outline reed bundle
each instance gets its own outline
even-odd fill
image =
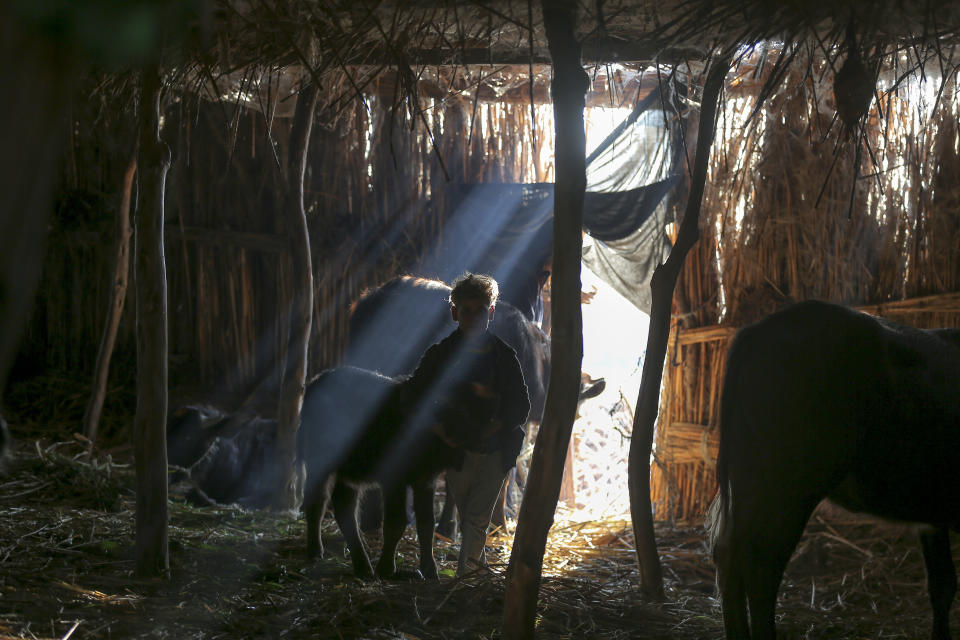
[[[715,466],[719,445],[719,433],[704,425],[681,422],[674,422],[668,426],[663,442],[657,451],[657,462],[664,464],[703,463],[712,468]]]

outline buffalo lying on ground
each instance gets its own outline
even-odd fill
[[[235,503],[248,508],[264,508],[274,503],[277,421],[273,419],[242,413],[231,415],[208,405],[186,405],[171,412],[167,427],[168,463],[184,469],[171,475],[171,482],[184,483],[184,494],[188,501],[203,506]],[[294,491],[299,499],[302,478],[296,475]]]
[[[219,409],[208,405],[193,404],[178,407],[169,413],[166,430],[168,464],[186,468],[198,461],[208,449],[215,438],[227,435],[229,419],[226,413]]]
[[[956,576],[950,553],[948,529],[960,527],[960,330],[917,330],[838,306],[817,301],[797,304],[739,332],[729,352],[722,399],[718,478],[721,492],[714,504],[714,551],[727,638],[767,639],[775,637],[774,609],[778,588],[788,561],[814,508],[825,496],[851,510],[868,512],[888,519],[925,524],[921,539],[933,612],[933,639],[949,639],[949,611],[956,589]]]

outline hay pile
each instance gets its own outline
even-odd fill
[[[457,546],[438,539],[436,554],[443,575],[439,583],[389,581],[364,583],[353,578],[335,525],[328,518],[323,531],[331,555],[319,562],[307,562],[303,552],[303,523],[287,515],[243,511],[236,508],[196,509],[174,499],[171,506],[171,578],[166,581],[140,581],[133,578],[133,480],[130,468],[121,464],[82,462],[80,443],[37,444],[33,441],[19,444],[16,464],[0,486],[0,639],[201,638],[363,638],[422,639],[499,637],[504,591],[504,574],[513,536],[494,534],[488,545],[492,572],[453,579]],[[560,510],[548,542],[538,620],[539,638],[720,638],[722,629],[703,529],[676,529],[658,525],[668,599],[665,604],[641,601],[629,521],[617,520],[570,522],[568,511]],[[781,632],[784,638],[916,637],[925,636],[929,621],[919,550],[903,528],[882,528],[850,516],[822,511],[815,516],[783,580]],[[400,548],[402,566],[416,566],[412,530]],[[375,535],[367,537],[376,553],[379,539]]]

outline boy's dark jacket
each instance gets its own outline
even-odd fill
[[[468,338],[458,329],[444,339],[428,348],[410,379],[410,389],[416,398],[427,404],[427,408],[436,419],[443,423],[449,435],[468,451],[484,453],[500,452],[504,470],[512,468],[522,447],[525,426],[530,408],[528,393],[518,359],[513,349],[489,331],[477,338]],[[490,420],[500,420],[500,429],[484,438],[482,433],[490,427]],[[477,385],[492,390],[492,394],[476,394]]]

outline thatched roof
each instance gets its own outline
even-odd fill
[[[156,53],[173,81],[217,95],[277,91],[276,84],[294,85],[305,74],[321,85],[327,104],[373,92],[409,99],[424,91],[435,97],[455,93],[465,98],[546,100],[550,59],[539,2],[510,0],[418,0],[337,2],[305,0],[183,0],[172,5],[116,7],[97,2],[22,16],[40,33],[72,42],[99,61],[134,66]],[[791,60],[800,46],[819,50],[832,63],[849,53],[851,35],[871,71],[898,58],[902,67],[953,66],[952,46],[960,41],[960,7],[948,0],[906,4],[897,0],[860,1],[680,0],[661,2],[646,0],[599,0],[581,3],[578,30],[584,62],[602,68],[615,62],[637,70],[655,63],[688,66],[694,73],[716,48],[736,44],[746,49],[764,43]]]
[[[303,0],[283,2],[253,1],[217,3],[213,32],[217,34],[215,48],[222,61],[237,66],[268,63],[287,65],[308,60],[311,43],[320,60],[318,70],[340,66],[506,64],[546,64],[550,62],[540,3],[511,0],[354,2],[312,2]],[[866,2],[856,0],[771,2],[767,0],[680,0],[666,3],[646,0],[609,0],[580,3],[581,18],[577,30],[586,63],[627,62],[645,64],[655,60],[667,62],[707,57],[713,47],[736,41],[747,46],[762,40],[842,42],[851,23],[858,41],[923,48],[957,42],[960,8],[945,0],[922,3],[905,3],[894,0]]]

